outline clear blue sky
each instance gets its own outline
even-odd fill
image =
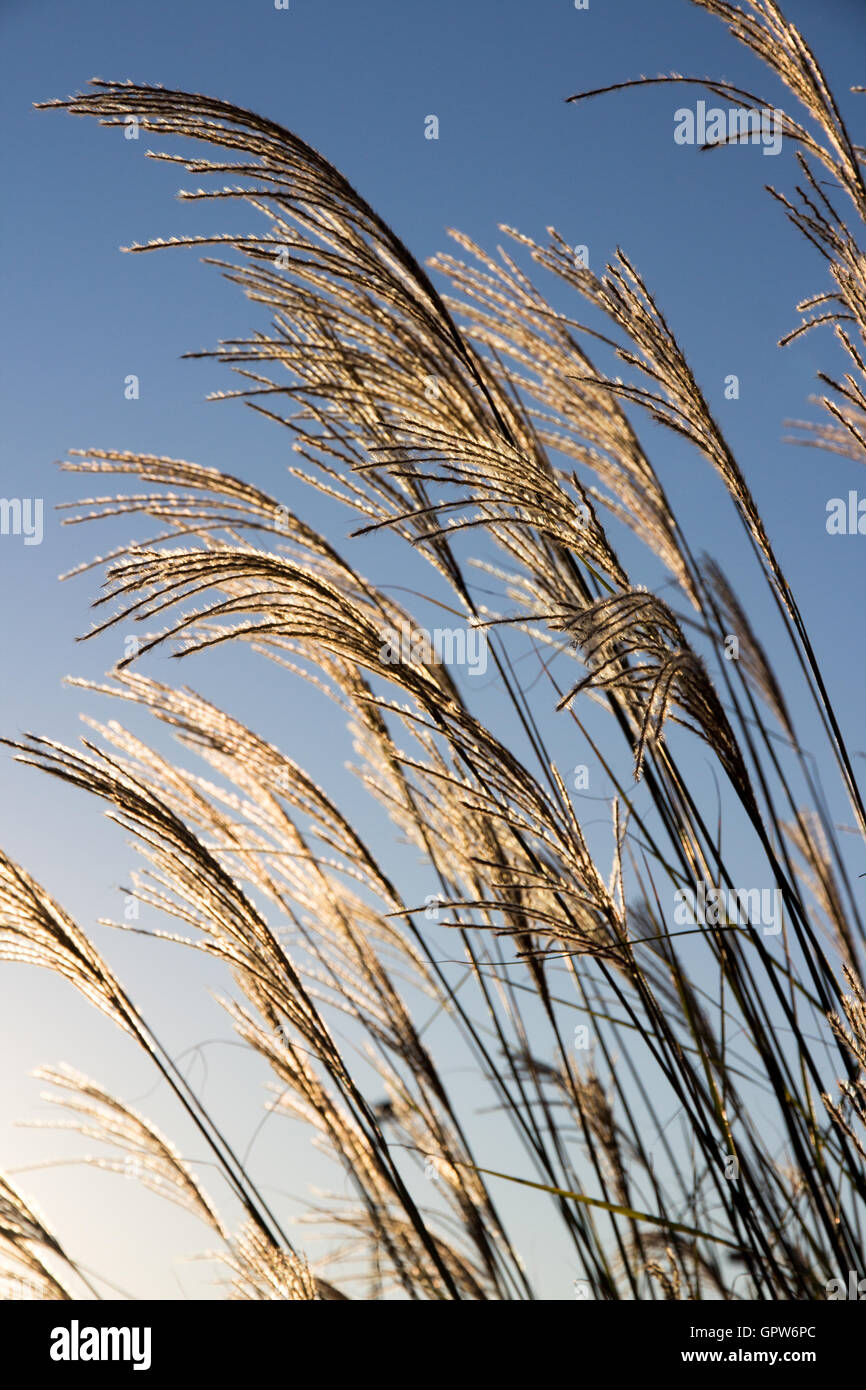
[[[784,418],[807,414],[816,371],[831,361],[829,340],[815,335],[780,353],[774,343],[796,323],[795,301],[824,288],[821,266],[761,188],[766,181],[789,189],[796,173],[790,150],[770,159],[752,147],[703,154],[673,142],[673,111],[688,100],[681,89],[656,88],[565,106],[570,93],[634,76],[672,71],[720,77],[780,99],[767,74],[709,17],[684,0],[596,0],[579,12],[569,0],[415,0],[292,0],[287,12],[264,0],[151,0],[145,5],[92,0],[3,0],[0,23],[4,70],[0,99],[4,137],[2,495],[45,498],[46,534],[41,547],[0,539],[0,730],[78,738],[81,694],[60,687],[66,673],[98,678],[117,656],[117,635],[83,647],[96,573],[59,585],[57,575],[127,535],[126,529],[60,528],[51,506],[86,493],[87,483],[52,466],[71,447],[115,447],[180,457],[248,476],[341,536],[352,526],[286,478],[287,437],[238,405],[204,404],[205,393],[232,384],[214,362],[179,363],[180,354],[264,326],[253,307],[188,254],[123,257],[119,246],[214,224],[213,210],[172,201],[183,171],[144,160],[154,136],[128,142],[120,132],[30,105],[81,88],[90,76],[160,83],[229,99],[291,127],[338,164],[422,260],[445,246],[450,225],[492,248],[502,220],[541,240],[550,223],[572,244],[586,244],[595,270],[621,245],[643,273],[684,345],[741,461],[824,660],[853,749],[860,748],[864,677],[862,538],[829,538],[824,529],[826,500],[866,484],[855,465],[781,444]],[[37,1087],[26,1076],[37,1063],[67,1060],[132,1100],[153,1084],[143,1064],[57,982],[43,974],[5,966],[0,973],[0,1167],[13,1167],[60,1149],[53,1137],[15,1130],[12,1121],[38,1111]],[[4,761],[0,805],[0,842],[88,926],[100,915],[120,915],[116,891],[135,860],[93,804]],[[179,1289],[160,1252],[163,1238],[192,1253],[201,1246],[197,1228],[143,1198],[127,1231],[123,1181],[75,1173],[24,1179],[85,1263],[118,1273],[135,1293],[175,1296]],[[234,653],[179,673],[305,761],[335,794],[361,805],[342,767],[347,751],[296,692],[289,710],[278,680]],[[175,1052],[228,1030],[201,992],[202,961],[123,939],[107,948]],[[866,13],[860,0],[788,0],[786,11],[812,41],[847,112],[865,110],[846,88],[865,79]],[[743,553],[720,489],[703,466],[661,437],[654,455],[687,523],[701,528],[704,547],[735,566]],[[214,1051],[241,1148],[259,1118],[261,1074],[224,1045]],[[303,1139],[286,1151],[262,1136],[263,1181],[295,1193],[317,1175]],[[568,1297],[569,1271],[547,1269],[542,1239],[529,1258],[551,1297]],[[382,583],[397,580],[387,551],[368,546],[355,562]],[[172,1108],[156,1092],[142,1106],[182,1140]],[[251,230],[255,214],[234,208],[216,210],[225,226]],[[185,1289],[202,1289],[204,1273],[186,1268],[178,1275]],[[726,374],[740,377],[740,400],[722,400]],[[123,399],[126,374],[141,378],[140,400]],[[439,116],[440,140],[424,140],[424,119]],[[177,678],[163,659],[144,669]]]

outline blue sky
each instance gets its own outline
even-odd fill
[[[3,0],[0,28],[6,71],[0,101],[7,150],[3,278],[6,333],[2,386],[2,494],[45,498],[45,539],[40,547],[0,540],[0,617],[6,659],[0,668],[0,732],[11,737],[26,729],[74,741],[83,697],[60,686],[65,674],[98,678],[117,657],[117,634],[83,646],[97,573],[58,585],[57,575],[125,536],[126,528],[60,528],[52,506],[85,493],[88,483],[53,466],[71,447],[115,447],[196,460],[255,480],[341,539],[353,522],[285,476],[290,455],[282,432],[235,404],[206,404],[206,393],[230,386],[225,369],[212,361],[179,362],[181,354],[263,326],[258,310],[189,253],[123,257],[121,245],[217,224],[252,230],[253,212],[176,203],[183,171],[143,158],[156,142],[32,108],[32,102],[68,94],[96,75],[201,91],[252,108],[295,130],[341,168],[421,260],[446,247],[446,228],[456,227],[491,249],[503,221],[542,241],[550,223],[572,244],[585,244],[597,271],[620,244],[641,270],[679,337],[742,464],[825,664],[852,748],[859,749],[864,687],[862,537],[830,538],[824,528],[826,500],[865,485],[855,465],[782,444],[784,419],[817,413],[807,403],[818,370],[833,362],[829,340],[813,334],[782,353],[774,343],[796,323],[795,302],[825,287],[820,264],[761,187],[791,188],[796,172],[789,149],[774,159],[749,146],[706,155],[673,143],[674,110],[691,99],[679,88],[654,88],[566,106],[573,92],[644,74],[718,75],[777,100],[770,77],[712,19],[683,0],[594,0],[581,12],[568,0],[437,0],[436,4],[388,0],[293,0],[284,12],[265,0],[150,0],[149,5]],[[26,1075],[38,1063],[67,1060],[134,1100],[153,1086],[144,1064],[56,981],[17,966],[0,971],[0,1167],[12,1168],[59,1150],[53,1138],[13,1128],[13,1119],[38,1113],[38,1088]],[[3,763],[0,842],[86,924],[118,912],[117,892],[134,859],[94,805],[7,762]],[[122,1181],[63,1169],[24,1181],[86,1264],[122,1274],[133,1292],[168,1297],[205,1286],[198,1267],[169,1272],[160,1247],[169,1232],[176,1248],[199,1249],[198,1232],[150,1199],[133,1200],[134,1224],[109,1215],[128,1209]],[[329,788],[360,807],[334,720],[248,658],[231,653],[180,674],[308,763]],[[158,956],[147,943],[112,939],[106,948],[177,1052],[228,1030],[200,986],[225,984],[196,958]],[[756,618],[767,614],[766,594],[755,585],[721,488],[700,462],[660,436],[653,456],[701,546],[731,565]],[[859,114],[848,87],[864,80],[866,14],[857,0],[788,0],[786,11],[814,44],[846,112]],[[238,1135],[252,1135],[259,1114],[261,1074],[222,1043],[214,1060]],[[297,1193],[317,1174],[302,1138],[293,1145],[287,1174],[284,1149],[262,1136],[263,1182]],[[380,583],[400,582],[393,549],[358,540],[351,559]],[[547,1269],[543,1237],[529,1254],[552,1297],[568,1296],[568,1271]],[[171,1108],[157,1091],[142,1106],[182,1140]],[[740,400],[724,401],[724,377],[739,376]],[[140,399],[123,398],[128,373],[140,377]],[[439,116],[439,140],[423,138],[427,115]],[[146,669],[175,678],[165,658]]]

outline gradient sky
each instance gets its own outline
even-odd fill
[[[206,404],[206,393],[232,385],[224,368],[211,361],[179,362],[180,355],[265,326],[260,311],[191,254],[120,256],[120,245],[209,226],[253,230],[253,211],[179,204],[172,195],[192,181],[177,168],[144,160],[155,138],[126,141],[119,130],[32,109],[32,102],[69,94],[95,75],[200,91],[247,106],[295,130],[339,166],[421,260],[446,246],[446,227],[456,227],[492,249],[503,221],[542,241],[550,223],[572,244],[586,244],[597,271],[620,244],[642,272],[675,329],[744,469],[828,673],[850,746],[859,749],[864,687],[863,538],[826,535],[826,499],[866,485],[855,464],[782,444],[785,418],[811,415],[816,371],[833,363],[829,338],[814,334],[781,353],[775,341],[796,323],[795,302],[824,288],[821,265],[761,187],[768,181],[789,190],[797,172],[789,149],[772,159],[747,146],[706,155],[673,143],[673,111],[693,99],[680,88],[654,88],[566,106],[572,92],[660,71],[719,76],[784,103],[763,69],[713,19],[681,0],[593,0],[585,12],[566,0],[367,0],[293,0],[285,12],[266,0],[151,0],[145,5],[92,0],[0,0],[4,76],[0,100],[7,156],[3,207],[5,343],[2,386],[2,495],[45,498],[45,539],[39,547],[0,537],[0,734],[46,733],[72,743],[80,734],[79,710],[108,718],[106,703],[61,686],[65,674],[99,678],[118,655],[118,633],[82,646],[97,572],[58,585],[57,575],[129,535],[129,527],[60,527],[52,505],[87,493],[87,480],[58,472],[54,462],[74,447],[114,447],[186,458],[251,478],[342,540],[353,521],[286,476],[288,437],[238,404]],[[0,968],[0,1169],[13,1170],[65,1150],[57,1137],[14,1128],[14,1120],[47,1113],[28,1074],[38,1064],[67,1061],[140,1106],[184,1146],[186,1132],[141,1057],[46,972]],[[139,1296],[207,1295],[212,1269],[167,1261],[163,1246],[192,1254],[209,1244],[195,1225],[116,1178],[64,1168],[20,1176],[74,1253]],[[0,840],[85,926],[121,912],[118,892],[135,859],[93,803],[3,759]],[[195,956],[96,929],[97,938],[174,1055],[210,1037],[223,1040],[189,1061],[207,1099],[218,1095],[242,1151],[261,1117],[263,1071],[227,1042],[231,1032],[204,990],[227,982]],[[161,677],[187,680],[296,756],[350,809],[361,805],[335,719],[248,654],[234,650],[179,669],[160,656],[142,669]],[[768,612],[767,597],[741,562],[746,553],[720,486],[701,463],[665,437],[656,438],[654,457],[687,525],[733,572],[758,620]],[[865,79],[866,13],[860,0],[788,0],[786,11],[815,46],[846,113],[860,114],[848,87]],[[255,1149],[265,1191],[298,1194],[322,1176],[303,1136],[282,1144],[270,1126]],[[569,1297],[573,1272],[552,1258],[525,1205],[516,1218],[530,1269],[550,1298]],[[403,579],[386,543],[355,541],[352,561],[382,584]],[[740,377],[740,400],[722,398],[727,373]],[[140,400],[123,398],[127,373],[140,376]],[[439,141],[424,140],[425,116],[439,117]]]

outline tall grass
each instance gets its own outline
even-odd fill
[[[259,235],[173,238],[130,249],[197,245],[272,321],[213,352],[241,377],[234,395],[291,432],[296,475],[357,513],[356,536],[387,529],[432,567],[431,586],[465,630],[485,633],[492,671],[483,693],[422,645],[395,649],[387,633],[420,631],[418,619],[284,504],[241,479],[179,460],[98,449],[74,453],[64,467],[93,478],[136,477],[148,490],[82,499],[67,521],[140,514],[158,523],[158,535],[107,556],[96,631],[133,620],[158,627],[102,684],[77,683],[149,711],[205,769],[182,768],[114,722],[96,726],[81,751],[36,736],[13,744],[19,759],[101,798],[141,849],[136,896],[177,923],[167,935],[226,964],[237,992],[228,1010],[239,1037],[274,1073],[274,1109],[300,1119],[348,1177],[355,1196],[311,1203],[311,1217],[328,1237],[325,1258],[310,1264],[307,1238],[289,1237],[243,1162],[85,934],[22,868],[0,859],[0,955],[58,971],[142,1046],[194,1125],[246,1220],[232,1231],[188,1162],[138,1113],[68,1068],[43,1073],[76,1125],[137,1164],[143,1182],[195,1213],[218,1241],[236,1296],[260,1298],[530,1299],[537,1296],[503,1214],[519,1200],[549,1208],[580,1289],[599,1299],[814,1299],[839,1272],[863,1269],[866,1026],[859,899],[816,769],[819,760],[844,789],[859,838],[866,826],[854,765],[802,615],[740,466],[660,306],[625,251],[598,277],[554,231],[545,247],[505,227],[514,249],[492,258],[463,236],[426,271],[328,160],[273,122],[209,97],[97,80],[90,91],[49,106],[207,145],[204,155],[159,155],[219,184],[182,197],[243,199],[261,216]],[[823,376],[827,420],[799,438],[866,462],[866,260],[855,236],[866,216],[863,163],[812,51],[771,0],[697,0],[782,79],[802,116],[778,115],[799,159],[800,187],[774,197],[823,258],[832,289],[802,300],[795,334],[831,326],[848,362],[843,380]],[[362,831],[292,757],[189,688],[174,689],[132,669],[138,656],[169,643],[182,656],[240,641],[338,703],[355,743],[362,782],[421,857],[433,892],[420,907]],[[640,437],[644,414],[684,439],[723,481],[776,609],[798,680],[785,685],[723,567],[694,549]],[[0,1188],[2,1253],[61,1298],[63,1251],[13,1188]],[[563,726],[590,746],[612,810],[604,849],[556,762]],[[457,1099],[424,1033],[432,1012],[439,1048],[465,1051],[476,1082]],[[524,1157],[504,1172],[477,1110],[494,1104]],[[664,598],[627,571],[610,533],[633,531],[628,554],[670,573]],[[701,885],[718,890],[717,909],[683,924],[674,909]],[[782,905],[775,935],[743,885],[758,883]],[[813,705],[824,748],[804,748],[794,715]],[[756,111],[769,104],[722,82],[708,91]],[[627,380],[599,368],[590,352],[620,363]],[[536,272],[554,276],[553,302],[536,285]],[[515,628],[535,664],[517,666]],[[557,307],[568,293],[589,318]],[[711,759],[722,811],[702,766]]]

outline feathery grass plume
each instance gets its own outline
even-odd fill
[[[824,192],[809,159],[818,162],[848,199],[859,224],[866,220],[866,194],[860,150],[853,142],[817,58],[797,28],[786,20],[775,0],[747,0],[748,9],[720,0],[692,0],[695,5],[726,21],[732,35],[755,53],[795,97],[816,133],[773,105],[726,82],[672,75],[622,82],[567,98],[570,102],[644,84],[680,82],[699,85],[722,98],[734,98],[745,110],[771,110],[783,139],[792,140],[808,190],[797,188],[797,205],[775,189],[769,190],[785,209],[789,219],[821,254],[834,281],[835,291],[811,296],[796,306],[806,316],[797,329],[780,340],[782,346],[815,327],[831,323],[854,368],[843,384],[819,372],[819,377],[842,397],[843,405],[824,397],[824,405],[836,422],[856,442],[856,432],[850,429],[849,407],[864,408],[864,360],[842,323],[854,322],[863,338],[866,323],[866,260],[854,234]],[[585,292],[628,334],[638,353],[618,348],[618,354],[661,389],[649,390],[608,381],[609,388],[646,408],[653,418],[690,439],[720,472],[756,548],[765,561],[770,581],[831,743],[861,832],[866,836],[866,812],[842,734],[802,616],[767,535],[744,476],[712,415],[677,342],[635,269],[618,252],[618,262],[601,281],[587,279]]]
[[[76,1268],[62,1248],[57,1239],[15,1187],[0,1173],[0,1300],[24,1298],[28,1293],[31,1298],[64,1301],[70,1299],[72,1294],[60,1278],[45,1262],[43,1256],[58,1258],[73,1270]]]
[[[844,1020],[837,1014],[830,1015],[831,1026],[857,1063],[856,1076],[839,1082],[841,1101],[837,1103],[826,1093],[821,1099],[841,1131],[845,1133],[862,1156],[866,1157],[866,1144],[861,1129],[866,1126],[866,994],[860,977],[849,965],[842,965],[846,980],[852,992],[843,999]],[[851,1117],[855,1116],[859,1123],[856,1127]]]
[[[377,1207],[407,1197],[396,1169],[313,1001],[317,992],[337,1001],[362,1023],[367,1032],[401,1057],[425,1089],[414,1105],[425,1105],[432,1115],[425,1135],[447,1152],[457,1141],[432,1102],[445,1095],[432,1062],[416,1035],[407,1012],[374,955],[374,930],[360,934],[366,921],[376,928],[376,916],[345,891],[339,897],[323,876],[320,863],[307,853],[299,836],[291,839],[297,854],[287,886],[269,893],[295,915],[307,904],[316,930],[316,957],[325,976],[302,983],[286,953],[225,871],[168,806],[168,792],[179,807],[216,834],[230,855],[244,852],[244,837],[230,830],[227,820],[207,816],[206,803],[164,760],[158,760],[114,725],[105,731],[116,745],[147,760],[135,779],[138,795],[133,802],[126,789],[133,783],[131,765],[110,761],[119,776],[98,778],[96,761],[88,761],[90,787],[123,807],[123,823],[140,835],[153,869],[137,890],[137,896],[205,932],[204,948],[227,961],[267,1026],[254,1026],[246,1015],[241,1036],[266,1056],[281,1080],[318,1094],[317,1109],[329,1108],[331,1137],[350,1172],[374,1188]],[[484,1226],[493,1211],[475,1181],[470,1200],[465,1177],[457,1184],[463,1212],[489,1262],[495,1262]],[[338,1091],[336,1102],[309,1071],[308,1055],[319,1062]],[[275,1041],[275,1028],[300,1032],[302,1046]],[[58,749],[58,763],[84,771],[84,762],[69,751]],[[186,700],[186,719],[194,729],[192,704]],[[289,1076],[284,1067],[288,1055],[297,1069]],[[379,935],[395,936],[387,923]],[[306,880],[301,861],[309,861]],[[266,886],[260,873],[256,886]]]
[[[62,908],[21,868],[0,851],[0,959],[41,966],[55,972],[72,983],[87,1000],[95,1005],[122,1029],[130,1031],[130,1018],[127,1003],[109,970],[87,937]]]
[[[801,430],[803,434],[787,436],[784,442],[818,448],[858,462],[866,462],[866,411],[841,407],[842,425],[831,425],[826,423],[801,420],[790,420],[786,422],[790,428]],[[826,398],[811,397],[813,401],[818,400],[825,405],[829,404]],[[866,366],[861,366],[860,371],[866,377]]]
[[[431,264],[447,276],[460,295],[446,299],[472,338],[488,349],[488,368],[530,403],[527,413],[540,444],[570,458],[595,474],[608,492],[582,486],[575,475],[559,477],[578,491],[584,524],[592,510],[591,496],[647,543],[676,577],[695,606],[699,604],[667,496],[624,411],[605,388],[595,383],[596,372],[578,337],[584,327],[569,319],[546,299],[501,247],[498,263],[466,236],[451,230],[452,239],[481,265],[482,271],[446,254],[435,257]],[[581,293],[590,271],[575,262],[573,249],[550,227],[551,247],[547,251],[513,228],[502,226],[500,230],[529,250],[534,260]]]
[[[664,721],[675,704],[692,722],[716,754],[746,802],[752,800],[749,781],[736,740],[702,662],[689,647],[671,609],[661,600],[642,589],[597,601],[572,617],[565,615],[559,620],[582,651],[590,673],[563,696],[558,708],[568,705],[582,689],[615,689],[627,692],[629,703],[639,721],[640,734],[635,755],[635,777],[640,778],[647,745],[658,741]],[[627,659],[634,656],[648,658],[635,665]],[[672,715],[680,723],[682,716]]]
[[[679,1268],[676,1262],[675,1252],[672,1247],[666,1245],[667,1266],[657,1260],[648,1262],[646,1266],[646,1272],[660,1284],[666,1301],[679,1301],[682,1295],[682,1282]]]
[[[845,968],[855,973],[859,970],[858,947],[844,903],[842,887],[837,877],[822,818],[814,811],[803,811],[796,822],[783,824],[783,831],[802,860],[798,872],[805,886],[824,917],[835,951]]]
[[[7,858],[0,854],[0,958],[49,968],[71,982],[89,1000],[138,1042],[175,1093],[214,1152],[233,1191],[256,1222],[266,1230],[268,1218],[259,1208],[259,1197],[243,1172],[238,1174],[236,1160],[220,1134],[122,988],[84,933],[38,884]],[[43,740],[32,740],[32,751],[38,750],[59,777],[79,785],[87,785],[87,761],[82,762],[74,754],[64,761],[62,746]],[[119,805],[126,802],[130,786],[121,779],[113,784]]]
[[[54,1162],[83,1162],[104,1170],[135,1177],[146,1187],[202,1220],[225,1244],[216,1257],[234,1272],[234,1289],[255,1287],[257,1297],[324,1298],[340,1299],[346,1297],[325,1281],[317,1280],[304,1261],[290,1251],[276,1248],[254,1224],[249,1223],[233,1238],[193,1172],[174,1147],[150,1122],[91,1080],[65,1066],[60,1068],[43,1067],[36,1076],[67,1094],[44,1093],[43,1098],[68,1110],[77,1118],[69,1121],[29,1121],[30,1126],[70,1130],[121,1150],[125,1157],[120,1161],[100,1156]],[[265,1284],[275,1290],[267,1295],[261,1292]]]
[[[708,584],[717,604],[722,625],[738,641],[738,656],[745,676],[764,700],[779,722],[792,744],[797,743],[788,710],[781,689],[765,652],[744,609],[720,566],[708,557],[704,562],[703,568]]]
[[[78,1160],[54,1160],[60,1162],[78,1161],[109,1171],[128,1175],[132,1172],[144,1186],[174,1202],[203,1221],[222,1237],[228,1236],[219,1216],[194,1174],[171,1143],[146,1119],[93,1081],[66,1065],[59,1068],[43,1067],[36,1072],[36,1078],[59,1089],[63,1094],[43,1093],[43,1099],[69,1110],[75,1118],[67,1121],[48,1120],[27,1122],[30,1127],[66,1129],[120,1150],[124,1157],[120,1160],[91,1155]]]
[[[256,234],[159,239],[143,247],[222,247],[214,264],[272,319],[212,353],[242,378],[236,397],[291,431],[299,477],[351,509],[357,540],[386,527],[434,568],[437,600],[488,641],[495,701],[422,643],[395,652],[388,633],[416,630],[415,618],[281,501],[239,479],[187,461],[101,449],[74,453],[66,467],[92,477],[140,478],[147,490],[70,503],[66,523],[141,515],[161,530],[89,563],[106,569],[96,633],[129,619],[157,627],[106,683],[77,682],[79,689],[147,711],[205,766],[187,767],[114,721],[89,721],[83,752],[31,737],[15,746],[21,758],[101,798],[141,853],[132,893],[180,925],[148,933],[202,951],[225,964],[234,988],[223,1002],[239,1039],[271,1072],[267,1114],[301,1123],[345,1184],[308,1210],[338,1284],[324,1282],[285,1234],[254,1179],[78,931],[14,865],[0,871],[0,954],[45,961],[130,1028],[208,1141],[222,1179],[243,1205],[244,1226],[230,1233],[167,1139],[92,1083],[68,1078],[79,1125],[144,1156],[145,1170],[219,1223],[235,1297],[311,1300],[361,1296],[483,1301],[537,1296],[510,1235],[509,1191],[547,1207],[571,1265],[600,1298],[741,1298],[809,1299],[834,1269],[861,1266],[866,1157],[850,1116],[863,1118],[855,1004],[845,1003],[840,966],[859,1000],[863,927],[854,884],[768,649],[717,565],[699,562],[627,409],[635,404],[691,442],[721,475],[753,543],[862,832],[866,822],[850,756],[801,617],[748,484],[658,303],[624,250],[601,278],[580,265],[554,230],[547,248],[505,227],[517,251],[494,258],[457,233],[466,261],[438,257],[449,299],[338,170],[289,130],[224,102],[160,88],[95,81],[92,91],[50,105],[210,145],[209,155],[156,155],[234,182],[183,196],[243,200],[265,224]],[[165,646],[182,658],[236,640],[339,706],[362,784],[420,859],[432,894],[418,907],[418,873],[406,873],[296,758],[189,688],[174,689],[132,670],[133,662]],[[787,212],[831,263],[836,296],[804,306],[812,324],[833,319],[853,367],[824,440],[857,450],[864,365],[845,322],[862,323],[862,257],[804,161],[821,161],[864,216],[859,158],[810,49],[769,0],[742,9],[704,0],[795,92],[819,134],[784,116],[782,130],[802,148],[808,188]],[[574,737],[592,753],[612,809],[609,841],[591,828],[552,751]],[[614,549],[617,525],[627,525],[674,577],[690,616],[643,587]],[[603,334],[545,299],[516,260],[521,251],[612,326]],[[727,779],[718,814],[681,724]],[[475,1078],[469,1095],[451,1088],[438,1048],[456,1049]],[[637,374],[636,385],[611,378],[586,355],[586,339]],[[714,677],[707,659],[733,630],[745,659]],[[497,1155],[502,1133],[515,1145],[521,1172],[504,1173]],[[517,630],[537,666],[528,680],[513,655]],[[591,700],[611,716],[604,744],[586,707]],[[466,554],[494,588],[494,603],[468,573]],[[816,924],[813,897],[829,918],[829,935]],[[826,1100],[843,1071],[841,1103]],[[575,648],[588,672],[574,679]]]
[[[232,1296],[237,1299],[261,1301],[317,1301],[323,1296],[319,1291],[316,1281],[305,1261],[292,1253],[273,1248],[256,1229],[252,1228],[241,1233],[234,1243],[231,1253],[223,1258],[233,1273]]]

